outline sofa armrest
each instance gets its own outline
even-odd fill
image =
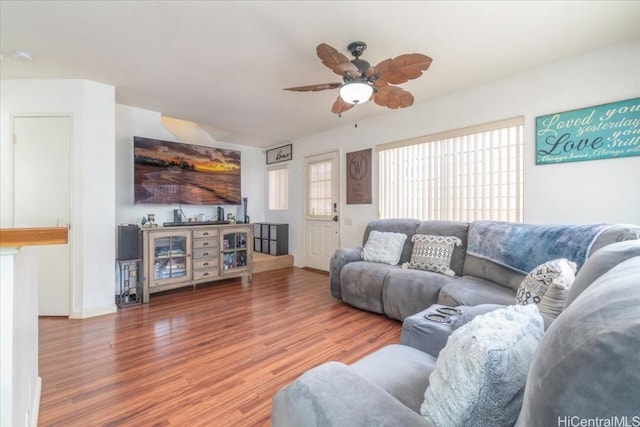
[[[441,314],[437,309],[449,307],[438,304],[434,304],[428,308],[414,315],[407,317],[403,322],[400,343],[418,349],[437,358],[440,352],[445,346],[450,335],[457,329],[470,321],[477,316],[503,307],[503,305],[493,304],[485,304],[474,306],[459,306],[455,308],[462,310],[462,314],[449,316]],[[439,318],[446,318],[446,322],[441,323],[428,319],[432,314]]]
[[[461,306],[455,307],[462,311],[462,314],[455,319],[453,323],[453,330],[455,330],[474,319],[476,317],[480,315],[485,314],[494,310],[507,307],[506,305],[498,304],[481,304],[474,306]]]
[[[340,272],[345,265],[351,262],[362,261],[362,248],[340,248],[335,251],[330,260],[330,272],[329,270],[330,281],[331,295],[337,299],[341,299]]]
[[[482,304],[475,306],[459,306],[458,308],[462,310],[463,314],[454,322],[453,326],[453,330],[455,330],[467,323],[477,316],[497,309],[506,307],[506,305],[494,304]],[[554,320],[554,318],[542,313],[540,313],[543,319],[545,332]]]
[[[350,367],[339,362],[329,362],[309,370],[292,383],[277,392],[273,399],[271,418],[271,427],[299,427],[324,426],[328,427],[367,426],[415,426],[434,427],[431,423],[417,413],[402,404],[382,388],[360,375]]]

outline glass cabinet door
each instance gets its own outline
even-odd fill
[[[223,234],[222,243],[222,262],[223,272],[245,267],[247,266],[248,237],[246,232],[228,232]]]
[[[165,235],[154,238],[152,247],[154,260],[153,265],[154,266],[153,275],[154,282],[167,281],[175,279],[187,278],[188,274],[188,248],[189,242],[188,236],[179,234]]]

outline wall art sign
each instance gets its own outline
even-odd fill
[[[536,165],[636,156],[640,156],[640,98],[626,100],[569,111],[536,117]]]
[[[266,163],[269,164],[277,163],[292,160],[292,143],[287,145],[267,150],[266,153]]]
[[[372,153],[372,148],[360,151],[347,153],[346,157],[347,171],[347,204],[372,204],[372,167],[371,163]]]

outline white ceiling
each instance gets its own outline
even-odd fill
[[[163,113],[167,116],[200,123],[218,140],[262,147],[268,147],[379,114],[402,114],[404,110],[389,110],[369,102],[344,113],[341,118],[329,112],[338,90],[300,93],[281,90],[286,87],[341,81],[340,77],[321,64],[314,48],[323,41],[349,56],[346,45],[360,39],[369,45],[362,58],[374,65],[386,58],[414,52],[423,53],[433,58],[433,63],[423,76],[400,86],[414,94],[417,103],[457,90],[494,81],[565,58],[640,38],[640,1],[88,1],[0,1],[0,6],[0,50],[3,56],[0,71],[1,79],[80,78],[115,85],[117,102]],[[14,47],[31,50],[35,59],[29,63],[11,57]]]

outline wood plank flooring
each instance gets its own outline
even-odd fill
[[[46,317],[39,320],[40,375],[43,383],[39,417],[39,426],[269,426],[271,400],[276,391],[310,368],[329,360],[351,363],[385,344],[399,342],[401,323],[383,316],[362,311],[331,298],[327,274],[296,268],[280,270],[254,274],[253,283],[239,279],[152,295],[150,304],[123,309],[115,314],[80,320]]]

